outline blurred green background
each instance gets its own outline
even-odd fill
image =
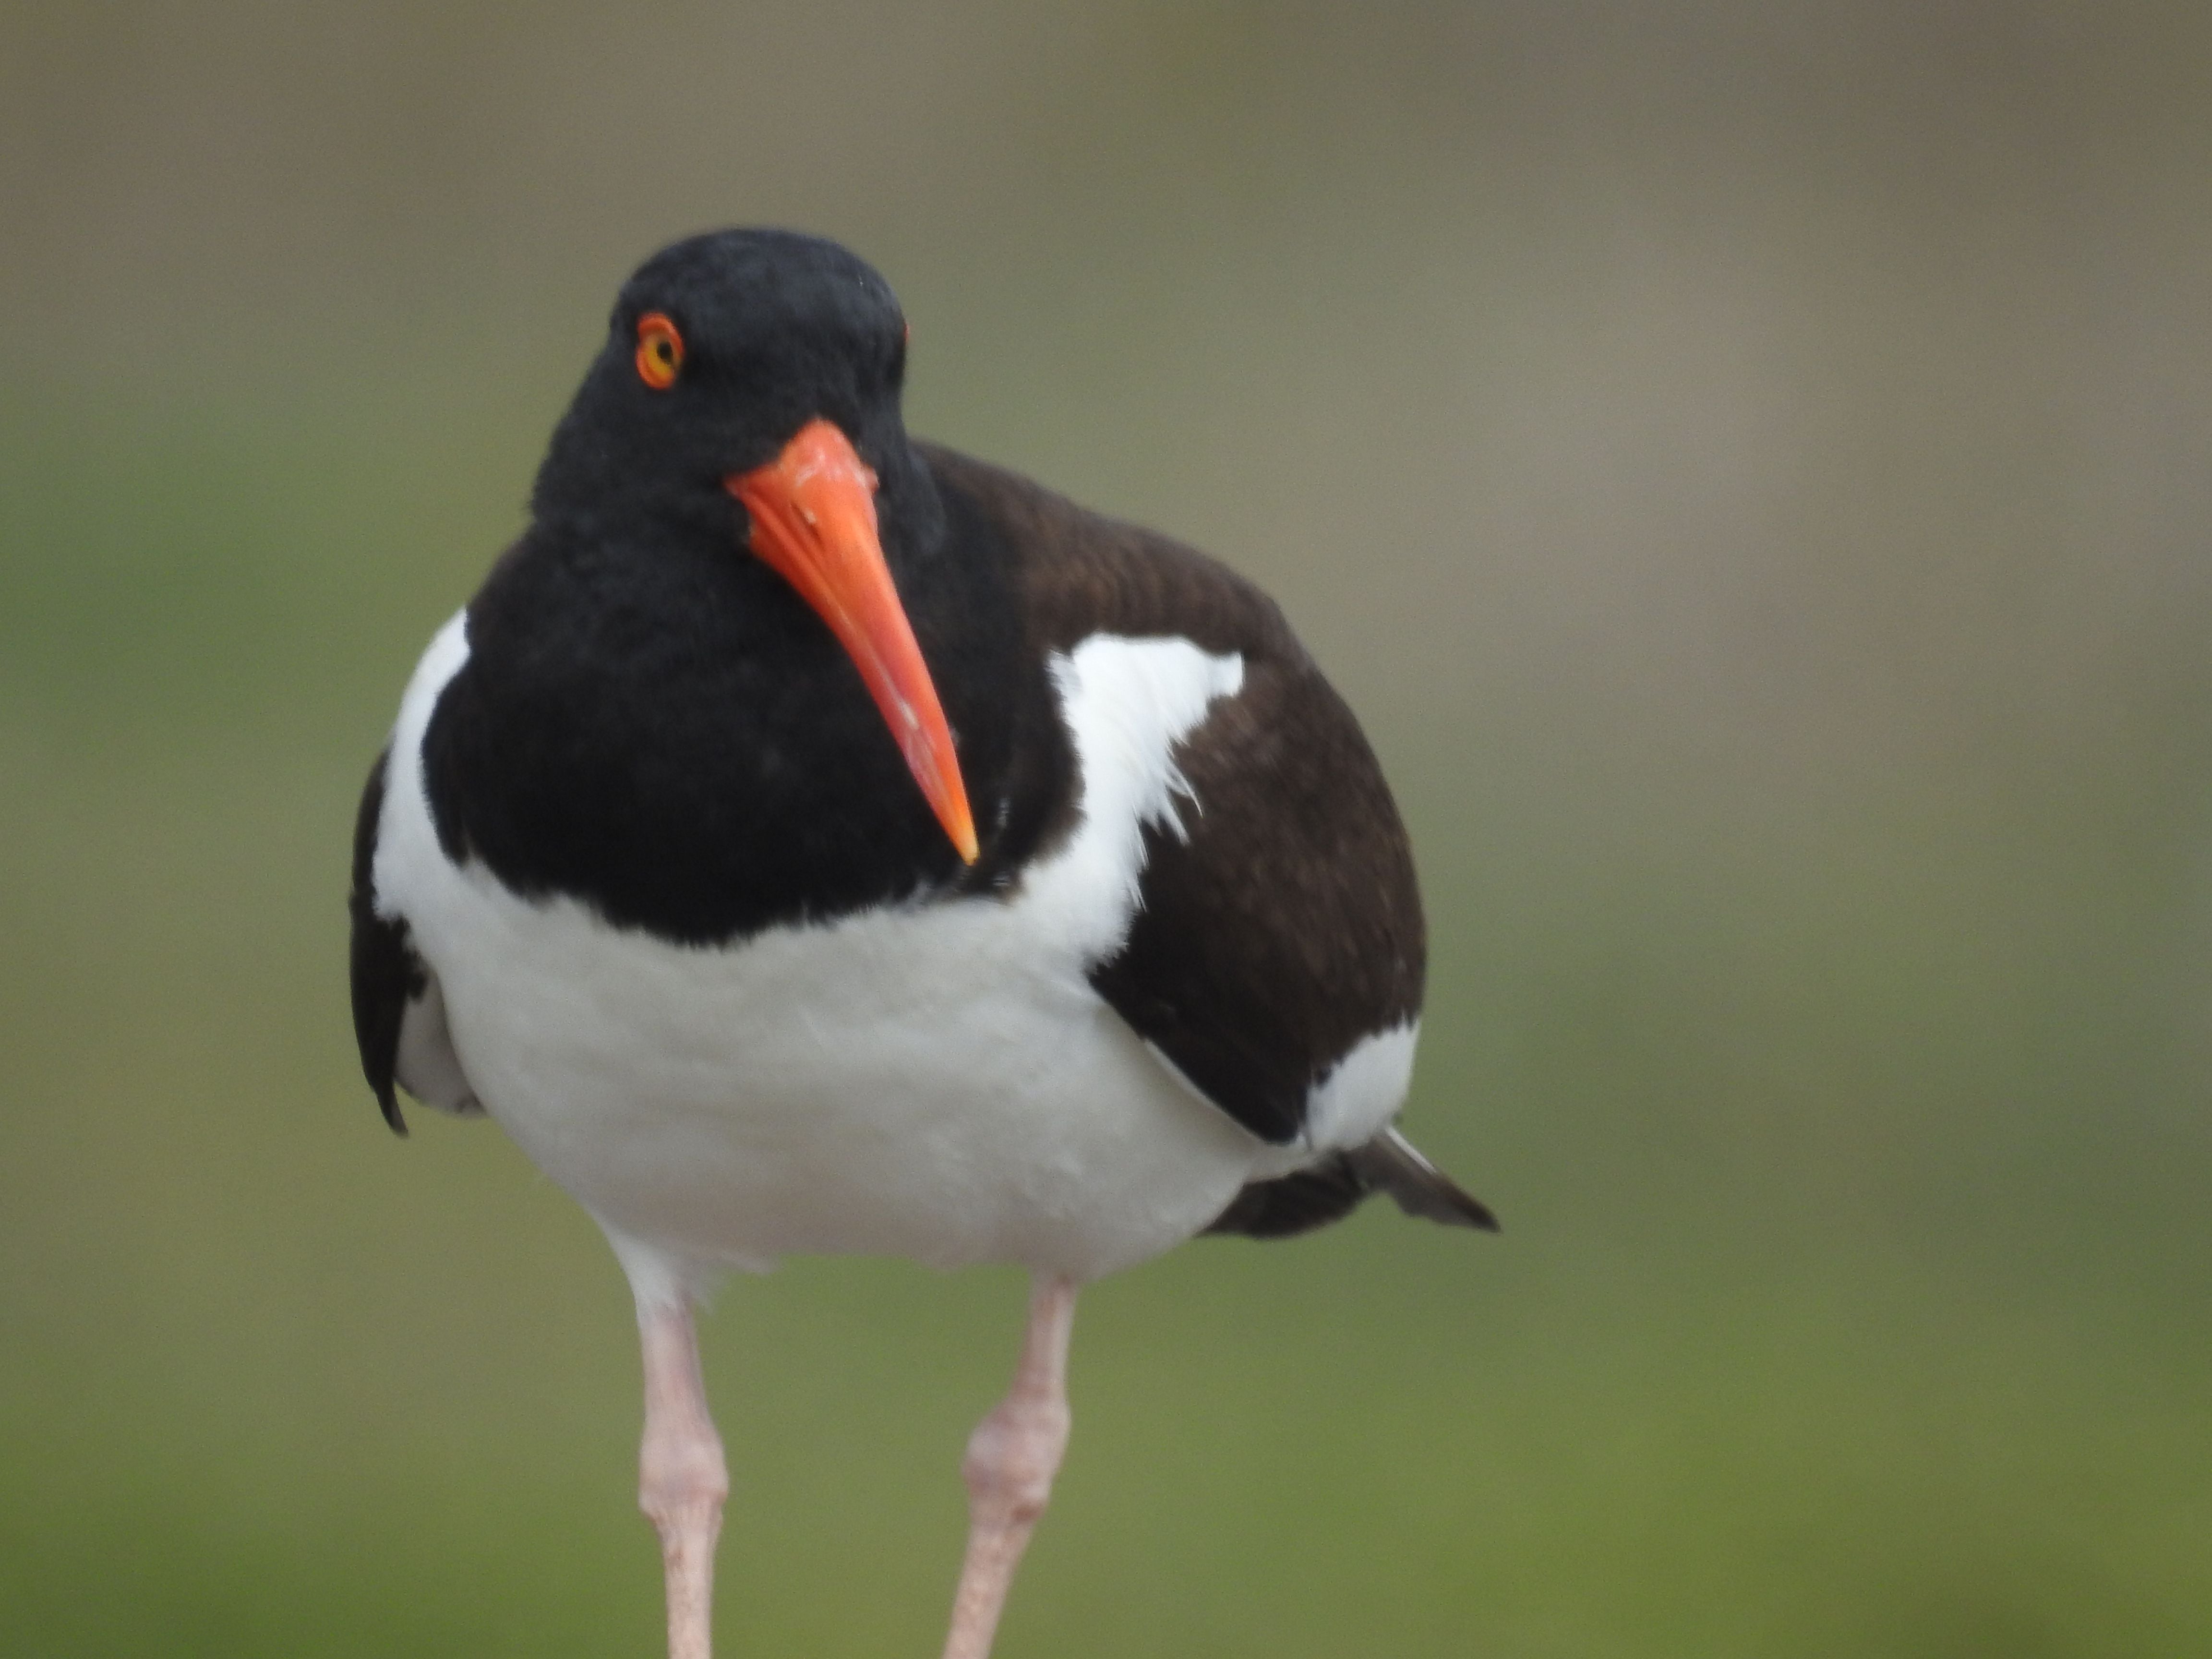
[[[1175,5],[166,6],[9,0],[0,33],[0,1644],[5,1655],[653,1655],[660,1640],[656,1551],[634,1508],[637,1363],[624,1284],[588,1221],[489,1127],[434,1119],[392,1140],[357,1078],[345,1005],[343,896],[352,800],[416,653],[514,530],[535,459],[631,265],[674,235],[729,222],[788,222],[841,237],[888,274],[915,320],[912,425],[1218,551],[1272,588],[1370,727],[1412,823],[1433,919],[1431,1005],[1409,1127],[1507,1218],[1497,1242],[1411,1226],[1382,1210],[1295,1245],[1206,1242],[1096,1289],[1078,1320],[1073,1449],[1001,1638],[1012,1656],[2159,1656],[2212,1652],[2212,14],[2198,4]],[[727,1288],[706,1339],[734,1480],[718,1624],[729,1654],[934,1653],[962,1538],[959,1449],[1012,1364],[1023,1292],[1014,1276],[811,1261]]]

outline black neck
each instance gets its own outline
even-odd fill
[[[924,462],[902,442],[872,445],[884,551],[952,727],[983,853],[975,867],[963,866],[931,813],[855,670],[829,630],[790,588],[742,546],[743,514],[638,513],[617,537],[607,515],[576,516],[541,489],[538,521],[495,568],[469,608],[470,659],[444,693],[423,743],[433,817],[449,856],[480,858],[506,885],[532,896],[571,895],[612,922],[688,943],[724,942],[770,926],[1003,884],[1035,845],[1069,788],[1070,763],[1039,653],[1024,635],[1005,538],[954,492],[940,495]]]

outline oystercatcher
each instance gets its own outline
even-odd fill
[[[1158,535],[1089,513],[1018,477],[908,437],[899,409],[908,328],[885,281],[840,246],[787,231],[728,230],[676,243],[636,271],[536,477],[529,527],[421,659],[360,805],[352,872],[351,994],[364,1072],[393,1131],[405,1132],[395,1088],[436,1109],[493,1116],[603,1227],[635,1293],[645,1364],[641,1503],[662,1539],[673,1659],[708,1654],[712,1557],[727,1481],[696,1358],[695,1301],[715,1276],[797,1252],[889,1253],[939,1266],[1014,1262],[1034,1275],[1029,1328],[1014,1382],[967,1448],[971,1528],[945,1654],[981,1659],[1066,1444],[1064,1365],[1077,1287],[1206,1231],[1278,1237],[1334,1221],[1378,1188],[1413,1215],[1487,1230],[1495,1221],[1392,1127],[1409,1084],[1423,988],[1425,933],[1407,836],[1361,731],[1267,598],[1219,563]]]

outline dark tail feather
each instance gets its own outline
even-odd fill
[[[1492,1212],[1442,1172],[1394,1127],[1345,1156],[1368,1187],[1386,1192],[1405,1213],[1448,1225],[1466,1226],[1495,1233],[1500,1225]]]
[[[1316,1164],[1286,1176],[1248,1184],[1206,1232],[1276,1239],[1303,1233],[1341,1219],[1373,1191],[1386,1191],[1405,1213],[1445,1224],[1497,1232],[1499,1224],[1492,1212],[1440,1171],[1393,1127],[1358,1148],[1329,1154]]]

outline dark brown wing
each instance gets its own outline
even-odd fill
[[[1412,1020],[1421,1007],[1425,938],[1409,848],[1378,769],[1348,711],[1309,662],[1248,659],[1243,690],[1218,703],[1176,757],[1192,797],[1182,813],[1182,831],[1147,825],[1139,907],[1121,951],[1092,971],[1093,987],[1203,1093],[1262,1139],[1285,1145],[1303,1133],[1310,1091],[1361,1039]]]
[[[1243,659],[1244,681],[1176,750],[1190,793],[1181,830],[1147,826],[1139,909],[1121,948],[1091,974],[1098,993],[1200,1092],[1258,1137],[1280,1146],[1302,1134],[1313,1089],[1360,1040],[1418,1015],[1425,972],[1425,930],[1409,846],[1380,769],[1353,716],[1292,635],[1273,601],[1224,566],[1164,537],[1088,513],[1024,479],[934,447],[924,453],[960,517],[972,511],[997,528],[1024,592],[1024,613],[1040,651],[1068,651],[1092,634],[1176,637]],[[1322,1158],[1312,1169],[1248,1188],[1215,1229],[1274,1236],[1334,1220],[1379,1187],[1414,1212],[1480,1225],[1489,1215],[1390,1132],[1369,1146]]]
[[[1022,478],[938,449],[924,452],[942,487],[975,504],[1004,532],[1036,650],[1066,652],[1094,634],[1182,638],[1212,653],[1237,653],[1244,665],[1240,692],[1217,702],[1175,757],[1189,789],[1180,830],[1147,825],[1140,907],[1121,949],[1091,973],[1097,991],[1199,1091],[1254,1133],[1280,1146],[1302,1133],[1310,1090],[1361,1039],[1413,1018],[1421,1006],[1425,939],[1408,842],[1376,762],[1352,715],[1294,638],[1273,601],[1225,567],[1166,538],[1089,513]]]

